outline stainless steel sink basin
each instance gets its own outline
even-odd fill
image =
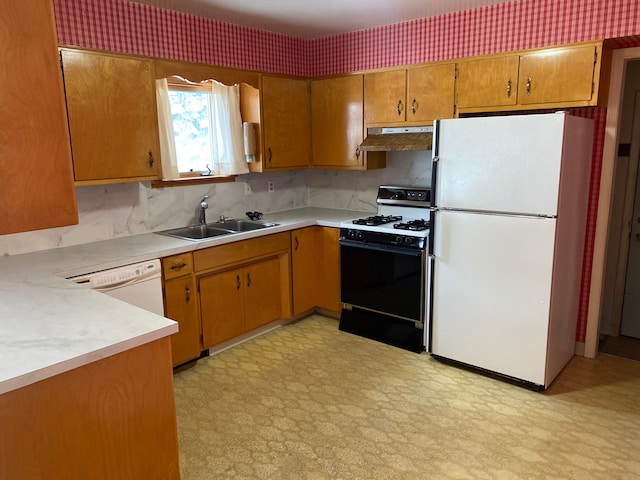
[[[192,240],[202,240],[224,235],[236,233],[230,230],[212,227],[208,225],[198,225],[179,228],[158,232],[157,233],[174,237]]]
[[[229,235],[244,232],[262,229],[278,225],[275,223],[250,221],[241,219],[231,219],[221,222],[209,223],[205,225],[198,225],[178,228],[157,232],[158,234],[196,241],[208,239],[223,235]]]
[[[206,225],[216,228],[231,230],[235,232],[243,232],[261,229],[276,226],[278,225],[275,223],[263,222],[259,222],[240,219],[230,219],[223,222],[210,223]]]

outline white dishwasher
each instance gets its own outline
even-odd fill
[[[159,315],[164,316],[161,275],[161,265],[158,259],[90,273],[83,275],[68,278],[68,279],[92,289]]]

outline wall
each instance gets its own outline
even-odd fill
[[[640,45],[640,0],[522,0],[345,34],[311,41],[306,41],[172,12],[121,0],[54,0],[59,42],[64,44],[291,74],[310,76],[445,59],[603,38],[635,37],[618,41],[617,46]],[[586,235],[585,261],[577,339],[583,342],[585,335],[592,257],[606,109],[583,109],[579,114],[596,119],[596,127],[588,225]],[[345,203],[352,205],[354,200],[343,187],[357,172],[341,172],[319,175],[312,172],[309,177],[310,202],[341,204],[345,196],[350,198]],[[19,240],[3,247],[6,240],[0,238],[0,252],[12,252]],[[372,190],[355,195],[359,198],[371,198]],[[381,173],[364,172],[362,178],[374,178]],[[327,194],[327,184],[335,186],[332,194]],[[135,194],[144,198],[144,187]],[[24,240],[39,234],[27,233]],[[293,189],[305,187],[297,184]]]

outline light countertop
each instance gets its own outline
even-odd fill
[[[65,278],[129,264],[313,225],[339,227],[341,222],[366,215],[362,212],[314,208],[304,208],[265,215],[263,220],[280,224],[268,229],[234,234],[196,242],[150,233],[55,249],[0,258],[0,394],[28,385],[52,376],[175,333],[178,329],[177,323],[76,284]]]

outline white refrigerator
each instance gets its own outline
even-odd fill
[[[434,136],[432,184],[434,200],[431,235],[432,273],[431,327],[430,350],[432,355],[494,373],[537,389],[547,388],[574,354],[583,257],[593,137],[593,121],[562,113],[467,118],[436,121]]]

